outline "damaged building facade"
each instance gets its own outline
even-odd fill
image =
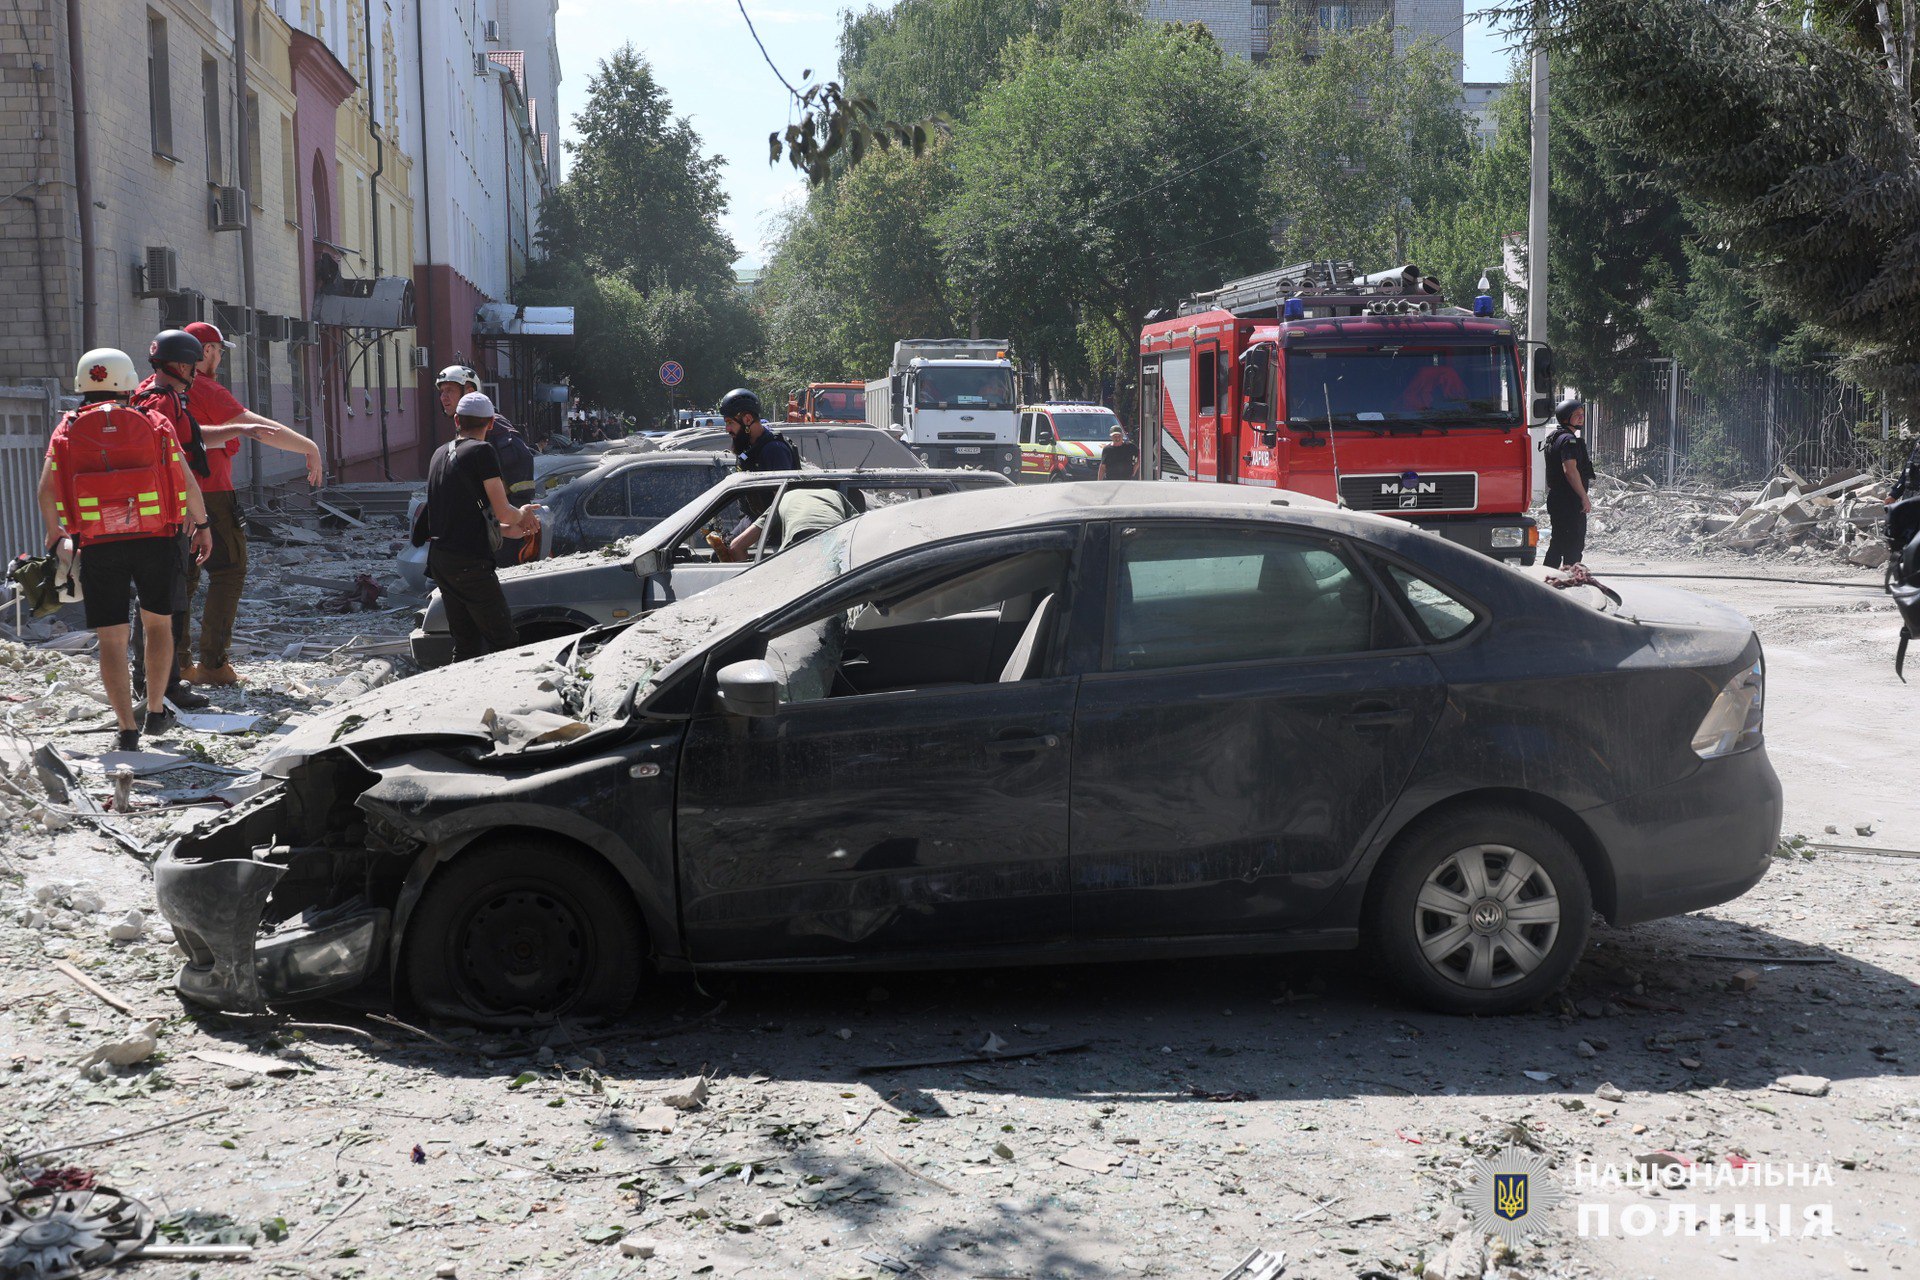
[[[92,346],[117,346],[139,357],[157,329],[206,319],[238,343],[220,374],[247,405],[320,441],[332,480],[410,479],[422,475],[440,426],[431,373],[451,361],[475,359],[475,316],[482,303],[506,303],[532,249],[539,202],[554,184],[555,0],[493,0],[462,6],[352,0],[23,0],[0,38],[0,185],[19,194],[0,209],[0,407],[9,414],[0,472],[6,506],[31,496],[13,473],[36,463],[76,355]],[[293,455],[248,449],[237,462],[241,485],[286,481],[299,470]],[[515,401],[514,371],[483,368],[483,373]]]

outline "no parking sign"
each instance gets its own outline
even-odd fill
[[[678,385],[684,380],[684,370],[681,364],[673,360],[667,360],[659,367],[659,378],[664,385],[670,388]]]

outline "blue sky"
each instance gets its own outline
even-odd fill
[[[588,79],[604,55],[630,42],[648,56],[677,113],[690,117],[711,151],[725,158],[724,181],[730,204],[722,220],[748,266],[760,263],[771,216],[804,191],[789,168],[766,163],[766,136],[790,120],[790,99],[762,59],[733,0],[559,0],[557,34],[563,76],[559,106],[568,125],[585,100]],[[747,9],[780,70],[798,86],[802,72],[811,68],[818,77],[831,76],[837,61],[837,38],[847,0],[746,0]],[[1503,80],[1508,59],[1499,39],[1480,21],[1470,20],[1465,35],[1466,79]]]

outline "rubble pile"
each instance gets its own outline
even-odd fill
[[[1725,490],[1694,481],[1664,489],[1649,481],[1598,474],[1592,489],[1594,507],[1588,542],[1617,552],[1708,556],[1733,553],[1764,558],[1833,560],[1872,569],[1884,564],[1889,554],[1883,531],[1883,509],[1891,481],[1858,470],[1835,472],[1814,483],[1785,466],[1761,489]]]

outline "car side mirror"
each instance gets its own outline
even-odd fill
[[[1554,373],[1554,356],[1551,347],[1543,344],[1532,349],[1532,371],[1530,385],[1538,393],[1545,387],[1545,392],[1540,398],[1550,398]]]
[[[1278,444],[1278,432],[1273,426],[1267,426],[1260,434],[1262,444],[1270,449]]]
[[[1535,419],[1544,419],[1552,414],[1553,404],[1551,397],[1545,396],[1537,396],[1532,399],[1531,406],[1531,416]]]
[[[751,717],[774,715],[778,708],[778,676],[765,660],[753,659],[733,663],[720,669],[716,675],[717,694],[722,709],[730,714]]]

